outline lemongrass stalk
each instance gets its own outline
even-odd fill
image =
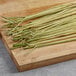
[[[57,26],[58,24],[58,26],[66,23],[70,22],[76,18],[76,15],[74,15],[64,18],[62,18],[62,19],[51,22],[43,24],[41,24],[42,27],[39,28],[37,27],[36,31],[40,29],[43,29],[44,31],[44,28],[47,29],[46,27],[50,27],[50,29],[53,27]],[[26,27],[23,26],[22,32],[21,30],[20,32],[13,34],[16,35],[17,35],[23,32],[24,29],[25,31]],[[39,25],[39,26],[40,26],[41,25]]]
[[[66,18],[62,18],[64,19],[57,21],[54,23],[49,24],[45,26],[47,28],[44,28],[44,25],[41,29],[41,27],[36,29],[40,29],[41,31],[37,30],[35,31],[38,31],[33,33],[38,33],[39,31],[39,34],[42,30],[42,32],[46,31],[45,32],[49,30],[51,31],[52,29],[52,27],[57,28],[58,26],[58,28],[64,25],[67,26],[68,23],[76,22],[76,17],[74,16],[72,17],[68,18],[70,17]],[[74,20],[74,18],[75,18],[75,19]],[[48,26],[50,27],[47,27]]]
[[[66,24],[62,26],[57,27],[59,28],[55,27],[49,30],[44,30],[40,31],[34,35],[34,37],[42,35],[40,36],[43,36],[48,33],[49,34],[50,33],[54,33],[58,31],[61,31],[61,29],[67,29],[69,27],[75,26],[76,24],[76,19],[74,22]]]
[[[12,23],[14,22],[12,21],[7,18],[3,16],[1,16],[3,21],[5,22]]]
[[[30,15],[24,18],[22,22],[25,21],[35,18],[43,16],[50,14],[56,13],[59,12],[65,8],[73,5],[75,6],[75,3],[65,3],[67,4],[63,4],[55,6],[45,11],[43,11],[39,13],[32,15]]]
[[[41,42],[37,42],[33,44],[29,44],[30,47],[27,48],[33,47],[33,49],[36,45],[38,47],[36,48],[41,47],[52,45],[58,44],[71,41],[75,41],[76,39],[76,34],[72,35],[59,38],[54,39]],[[72,38],[71,39],[71,37],[72,37]],[[61,39],[61,40],[60,41],[60,39]],[[25,46],[25,48],[26,48],[26,47]]]
[[[18,25],[19,26],[25,19],[21,21]],[[12,31],[14,31],[15,30],[17,26],[15,28],[14,27]],[[36,13],[35,15],[37,16]],[[44,10],[44,12],[45,12],[45,11]],[[51,13],[50,12],[50,14],[51,14]],[[28,19],[28,18],[27,17],[27,19]]]
[[[25,25],[26,29],[30,27],[30,26],[33,27],[31,26],[36,26],[47,22],[51,22],[51,21],[59,19],[65,17],[69,16],[73,14],[76,14],[76,8],[69,10],[70,9],[66,10],[65,10],[55,14],[44,17],[41,19],[36,20],[38,21],[32,21],[32,23],[28,24]]]
[[[23,28],[26,29],[28,28]]]
[[[53,29],[49,29],[49,30],[45,31],[44,30],[41,32],[38,33],[37,32],[32,35],[30,35],[31,34],[31,32],[26,35],[25,33],[24,34],[23,33],[21,35],[20,34],[13,37],[13,40],[15,40],[16,39],[17,40],[18,39],[18,40],[25,37],[25,40],[26,38],[32,38],[30,40],[36,40],[36,39],[44,38],[44,37],[53,36],[57,34],[64,33],[64,31],[67,31],[71,29],[75,32],[76,26],[75,25],[76,25],[76,19],[75,22],[69,23],[69,24],[66,24],[60,27],[55,27]],[[61,29],[63,29],[61,30]],[[64,26],[65,26],[65,27]],[[20,37],[21,36],[21,37]]]
[[[68,23],[72,22],[75,18],[76,20],[76,15],[71,15],[71,16],[60,19],[53,22],[50,22],[46,24],[39,28],[37,29],[43,29],[48,27],[52,28],[55,27]]]
[[[74,14],[73,11],[72,14]],[[75,11],[74,10],[74,12],[75,12]],[[65,17],[65,14],[64,15]]]
[[[49,17],[51,16],[57,17],[55,16],[54,15],[53,13],[52,15],[49,16],[49,15],[42,17],[44,18],[40,18],[35,20],[28,24],[34,25],[39,24],[37,23],[41,24],[41,20],[43,19],[42,24],[43,22],[44,24],[43,20],[44,21],[48,18],[52,19]],[[76,6],[75,8],[71,8],[67,7],[69,8],[61,11],[62,12],[55,13],[56,16],[57,15],[62,14],[66,14],[74,10],[76,10]],[[47,22],[49,22],[48,20]],[[75,13],[76,13],[76,12],[75,11]]]
[[[33,43],[38,42],[36,41],[41,42],[42,40],[46,40],[51,39],[51,40],[57,37],[69,35],[75,33],[76,33],[76,31],[70,30],[67,31],[58,33],[52,35],[48,35],[36,38],[32,39],[28,39],[28,40],[23,36],[17,37],[12,39],[15,41],[22,42],[22,40],[25,40],[26,42]]]
[[[69,7],[74,6],[76,6],[76,3],[65,3],[67,4],[63,4],[52,7],[49,9],[45,11],[43,11],[39,13],[32,15],[31,15],[24,17],[10,17],[7,19],[16,19],[25,18],[25,21],[29,19],[34,19],[32,18],[43,16],[54,13],[58,12],[64,8],[71,6]]]
[[[35,18],[43,16],[50,14],[56,13],[60,11],[64,8],[68,6],[69,5],[71,4],[68,3],[66,4],[59,5],[49,8],[51,9],[45,10],[47,11],[43,11],[39,13],[31,15],[25,17],[21,22],[29,20]]]
[[[3,21],[6,22],[8,22],[9,24],[9,22],[14,24],[21,21],[24,17],[7,17],[1,16]]]
[[[29,37],[31,36],[27,37],[28,36],[24,37],[26,36],[15,37],[12,39],[17,40],[18,39],[20,41],[24,39],[29,42],[33,42],[40,41],[46,39],[51,39],[58,36],[63,35],[71,34],[72,33],[76,33],[76,26],[71,26],[73,27],[66,28],[56,32],[57,33],[50,34],[52,33],[48,34],[44,35],[46,36],[41,36],[33,38]],[[28,37],[29,40],[27,40]],[[22,38],[22,39],[21,40],[21,38]]]
[[[65,31],[64,29],[64,31],[52,34],[49,34],[48,36],[48,34],[44,36],[39,37],[35,38],[32,38],[27,41],[29,42],[33,42],[40,41],[48,39],[51,39],[59,36],[66,35],[73,33],[76,33],[75,28],[76,30],[76,27]]]
[[[74,41],[76,40],[76,34],[68,36],[67,36],[60,38],[58,38],[51,40],[41,42],[37,43],[39,42],[32,44],[30,44],[25,42],[21,43],[17,43],[13,44],[13,47],[17,48],[24,47],[26,49],[28,49],[36,47],[37,48],[47,46],[54,45],[67,42]]]

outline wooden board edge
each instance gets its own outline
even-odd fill
[[[63,62],[69,60],[76,59],[76,53],[72,53],[74,54],[69,54],[67,55],[54,58],[42,61],[28,64],[26,65],[19,66],[18,70],[19,72],[26,71],[37,68],[50,65],[55,64],[61,62]]]
[[[19,65],[17,61],[14,57],[13,53],[11,52],[10,51],[10,50],[1,32],[0,35],[1,33],[1,38],[3,42],[6,47],[6,48],[8,51],[11,58],[15,64],[16,66],[18,71],[20,72],[29,70],[41,67],[49,65],[54,64],[65,61],[73,59],[76,59],[76,53],[70,54],[63,56],[58,57],[50,59],[37,62],[23,65]]]

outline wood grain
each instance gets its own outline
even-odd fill
[[[66,43],[54,45],[40,48],[34,49],[24,50],[21,48],[13,50],[11,50],[11,48],[14,42],[10,40],[12,39],[11,38],[5,35],[5,29],[2,29],[1,32],[2,39],[4,43],[7,48],[10,55],[12,59],[15,63],[17,67],[18,70],[21,71],[29,70],[35,68],[41,67],[43,66],[52,64],[64,61],[71,59],[76,59],[76,41]],[[0,15],[3,16],[23,16],[36,13],[40,11],[42,11],[55,5],[60,4],[66,2],[73,1],[75,0],[54,0],[56,1],[50,0],[40,0],[42,1],[36,0],[30,0],[26,1],[22,0],[17,0],[15,1],[11,1],[9,2],[8,0],[8,2],[1,5],[0,6],[0,11],[1,11]],[[31,53],[27,54],[27,53],[31,51]],[[0,23],[0,27],[2,24],[3,23]],[[18,6],[20,7],[15,7]],[[13,8],[8,8],[11,7]]]

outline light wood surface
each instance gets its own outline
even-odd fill
[[[10,48],[12,47],[13,43],[11,40],[11,38],[6,36],[5,33],[5,29],[2,29],[1,32],[2,39],[4,43],[7,48],[10,55],[12,59],[15,63],[19,71],[29,70],[30,69],[37,68],[43,66],[52,64],[64,61],[71,59],[76,59],[76,41],[66,43],[54,45],[40,48],[27,50],[23,50],[22,48],[20,49],[11,50]],[[72,1],[76,1],[74,0],[54,0],[56,1],[52,0],[13,0],[15,1],[11,0],[10,1],[8,0],[6,1],[8,2],[3,3],[3,1],[0,6],[0,15],[3,16],[23,16],[39,12],[40,11],[42,11],[53,6],[53,5],[57,5],[58,4],[67,2]],[[2,25],[1,21],[0,23],[0,27]],[[27,54],[27,53],[31,51],[31,53]]]

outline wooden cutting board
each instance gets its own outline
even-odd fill
[[[10,38],[11,37],[7,37],[5,34],[5,30],[3,29],[1,29],[1,37],[10,55],[12,59],[15,63],[18,70],[18,71],[22,71],[29,70],[35,68],[41,67],[43,66],[52,64],[64,61],[71,59],[76,59],[76,41],[66,43],[54,45],[40,48],[27,50],[19,49],[12,50],[9,48],[11,48],[13,43]],[[23,16],[36,13],[40,11],[42,11],[55,5],[71,1],[76,1],[74,0],[9,0],[5,1],[7,0],[1,0],[5,2],[1,2],[0,0],[0,16]],[[2,26],[2,24],[0,21],[0,26]]]

